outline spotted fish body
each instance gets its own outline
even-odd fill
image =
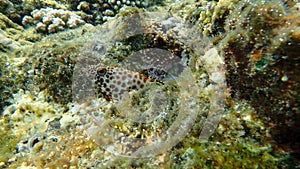
[[[129,91],[141,89],[145,87],[148,84],[156,81],[152,78],[149,78],[149,77],[141,73],[136,72],[122,68],[117,67],[105,66],[100,66],[96,69],[95,76],[95,82],[97,93],[101,95],[107,100],[120,100],[125,92],[129,92]]]

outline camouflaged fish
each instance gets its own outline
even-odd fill
[[[115,101],[120,100],[125,92],[129,92],[135,90],[141,89],[145,87],[150,83],[156,82],[160,84],[162,83],[161,81],[166,73],[163,71],[152,68],[148,70],[144,70],[140,72],[137,72],[123,68],[117,67],[107,66],[101,64],[97,65],[93,65],[88,68],[87,73],[89,77],[94,77],[94,81],[97,94],[109,101],[113,100]]]

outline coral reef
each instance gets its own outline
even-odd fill
[[[102,23],[108,19],[111,18],[117,14],[121,8],[128,6],[136,7],[141,8],[145,8],[153,6],[159,4],[163,4],[163,1],[157,0],[153,1],[145,0],[96,0],[76,1],[78,0],[62,1],[49,0],[45,1],[29,1],[31,0],[22,1],[2,0],[0,3],[0,11],[10,19],[17,24],[21,25],[24,16],[29,16],[32,11],[38,9],[49,8],[65,10],[77,11],[77,14],[81,16],[84,20],[84,21],[89,23],[96,24]]]
[[[234,168],[299,168],[299,100],[299,47],[300,41],[299,2],[290,0],[275,0],[269,1],[247,0],[240,1],[232,0],[211,1],[207,0],[169,2],[151,1],[114,0],[58,1],[24,1],[2,0],[0,4],[0,112],[0,168]],[[178,56],[183,63],[190,68],[191,72],[178,77],[179,83],[167,83],[164,72],[156,69],[146,69],[140,72],[147,76],[157,75],[160,83],[149,90],[148,88],[129,92],[132,102],[126,100],[118,107],[112,102],[99,97],[92,101],[87,93],[81,94],[81,105],[72,99],[72,82],[76,68],[82,56],[92,60],[96,58],[101,60],[103,64],[115,68],[137,51],[147,52],[146,48],[159,48]],[[32,25],[25,29],[21,26],[22,18],[36,9],[37,12],[48,9],[54,11],[71,12],[82,19],[87,24],[53,34],[38,33]],[[111,137],[102,137],[98,134],[106,134],[115,136],[112,131],[122,133],[114,146],[123,142],[122,138],[138,138],[140,142],[128,146],[132,152],[141,143],[151,143],[151,138],[170,139],[159,134],[167,131],[173,136],[165,147],[159,146],[139,154],[159,154],[146,158],[131,158],[114,155],[114,151],[106,143],[111,143]],[[211,96],[217,93],[218,83],[223,78],[218,72],[226,72],[227,85],[225,110],[216,107],[223,102],[217,97],[213,110],[223,112],[220,122],[213,135],[205,142],[199,139],[204,123],[210,111]],[[151,20],[152,24],[143,27],[150,31],[132,36],[130,30],[139,33],[141,18],[137,17],[135,22],[117,22],[124,16],[141,13],[147,11],[169,11],[170,15],[158,22]],[[210,39],[224,58],[219,61],[205,53],[205,46],[198,41],[187,42],[203,33]],[[148,123],[137,124],[138,120],[144,120],[154,114],[145,114],[142,119],[139,113],[165,98],[166,104],[159,104],[164,109],[158,118]],[[200,31],[186,38],[187,34],[183,34],[183,27],[176,25],[177,20],[170,16],[179,16],[186,20],[187,27]],[[222,69],[212,63],[220,63],[224,59],[226,70]],[[137,121],[117,121],[125,116]],[[184,100],[189,101],[185,106],[184,110],[180,106]],[[159,55],[166,56],[162,53],[153,52],[151,56]],[[99,33],[105,26],[111,30]],[[192,44],[198,47],[192,49],[187,46]],[[165,92],[166,95],[153,95],[156,93]],[[162,57],[158,62],[167,63],[162,59],[168,57]],[[177,118],[185,123],[175,123]],[[117,27],[122,29],[118,32],[113,32]],[[86,86],[82,86],[77,90],[85,90]],[[134,59],[126,61],[137,63]],[[111,120],[102,121],[104,117]],[[105,46],[100,42],[106,42]]]
[[[79,10],[86,14],[84,15],[87,21],[89,20],[91,23],[96,24],[102,23],[106,21],[114,16],[119,13],[120,9],[124,7],[129,6],[141,8],[156,4],[154,2],[145,0],[103,0],[99,1],[91,0],[85,0],[87,1],[83,1],[77,2],[79,1],[74,1],[70,4],[70,8],[73,10]]]
[[[62,3],[54,0],[40,1],[41,0],[36,1],[26,0],[22,1],[10,0],[1,0],[0,3],[0,9],[1,13],[5,15],[11,20],[15,23],[21,25],[22,20],[23,16],[28,15],[35,9],[50,7],[55,8],[66,9],[65,4]]]
[[[22,22],[22,24],[26,26],[31,25],[36,25],[35,29],[39,32],[50,33],[52,33],[64,30],[66,28],[75,28],[81,25],[85,24],[85,22],[80,18],[81,17],[72,12],[60,9],[59,10],[51,8],[47,8],[45,9],[41,9],[32,11],[31,13],[32,17],[27,15],[23,17]]]

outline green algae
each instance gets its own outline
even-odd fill
[[[197,145],[187,149],[181,157],[183,157],[179,164],[182,164],[183,167],[190,168],[233,168],[231,167],[240,168],[277,168],[279,164],[282,159],[273,156],[269,153],[273,150],[269,147],[260,147],[254,148],[252,144],[256,144],[249,142],[244,142],[242,138],[232,143],[228,143],[228,145],[224,145],[225,143],[218,144],[202,145],[197,146]],[[171,166],[172,169],[177,167]]]
[[[14,154],[16,150],[15,151],[16,146],[19,141],[16,136],[12,135],[8,135],[4,133],[6,132],[1,132],[0,135],[1,136],[0,143],[1,147],[0,148],[0,153],[4,156],[1,156],[2,160],[1,158],[0,161],[7,161],[8,159],[9,158]]]
[[[214,135],[210,138],[208,142],[204,143],[199,142],[197,137],[199,133],[199,129],[191,130],[189,136],[185,139],[173,150],[172,157],[168,163],[168,168],[230,168],[233,166],[237,168],[280,168],[284,160],[288,159],[288,155],[278,155],[274,149],[268,141],[268,132],[262,125],[262,121],[258,119],[254,112],[254,110],[249,104],[236,103],[232,102],[230,107],[226,108],[225,112]]]
[[[0,29],[13,28],[19,30],[23,30],[23,28],[19,25],[10,20],[8,17],[1,13],[0,14]]]
[[[19,143],[20,139],[20,138],[13,134],[8,130],[0,129],[0,154],[1,154],[0,158],[0,162],[5,163],[15,154],[17,145]]]

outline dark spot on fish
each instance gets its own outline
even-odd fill
[[[106,74],[106,69],[101,69],[97,71],[97,75],[98,75],[102,76]]]

